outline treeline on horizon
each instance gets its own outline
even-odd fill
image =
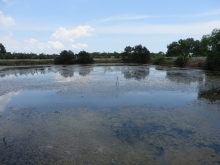
[[[3,44],[0,43],[0,59],[55,59],[55,64],[59,64],[64,63],[68,64],[81,63],[92,63],[94,62],[93,58],[108,58],[112,57],[119,58],[124,62],[128,62],[147,63],[152,57],[159,61],[166,57],[177,57],[176,64],[179,66],[185,66],[188,60],[189,55],[198,56],[203,56],[208,58],[205,64],[205,69],[216,70],[220,70],[220,54],[219,56],[220,48],[220,29],[214,29],[211,34],[205,35],[199,40],[194,40],[193,38],[181,39],[178,41],[174,41],[167,45],[167,52],[165,53],[161,51],[157,53],[150,52],[146,47],[141,45],[137,45],[133,47],[128,46],[124,48],[124,51],[120,53],[116,52],[111,53],[107,52],[95,52],[91,53],[84,51],[79,52],[78,54],[74,54],[71,50],[64,50],[59,54],[50,54],[52,55],[41,53],[42,54],[28,53],[18,53],[14,52],[14,53],[7,52]],[[85,61],[82,60],[85,55]]]

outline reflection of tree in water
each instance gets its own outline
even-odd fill
[[[219,100],[220,102],[220,89],[209,89],[211,90],[203,91],[204,90],[199,91],[198,95],[198,99],[201,99],[210,100],[208,101],[213,102]]]
[[[65,78],[70,78],[74,76],[74,71],[71,69],[62,69],[59,71],[60,75],[61,75]]]
[[[93,67],[83,67],[83,66],[79,68],[78,71],[79,75],[84,77],[85,76],[89,75],[92,70],[93,72]]]
[[[0,73],[0,77],[5,77],[6,75],[4,73]]]
[[[123,73],[125,78],[128,79],[130,79],[135,78],[133,79],[138,80],[145,79],[149,74],[149,68],[138,68],[132,67],[128,67],[124,69],[123,69],[122,73]]]
[[[172,71],[167,71],[166,74],[166,79],[167,77],[170,81],[178,83],[188,84],[198,82],[198,83],[202,83],[204,80],[204,73],[200,71],[195,71],[179,70],[170,70]]]
[[[32,75],[41,74],[45,74],[45,73],[50,71],[50,69],[46,67],[33,67],[35,68],[31,67],[15,67],[13,68],[6,68],[2,70],[1,69],[0,77],[4,77],[10,75],[21,76],[30,74]]]
[[[198,99],[202,99],[209,100],[211,102],[213,102],[219,100],[220,102],[220,81],[219,72],[211,72],[209,73],[210,72],[206,73],[206,75],[204,83],[199,85]]]
[[[211,73],[197,70],[189,70],[191,71],[185,70],[170,70],[172,71],[167,71],[167,75],[166,76],[170,81],[178,83],[182,83],[188,85],[191,83],[198,83],[198,99],[203,99],[208,100],[212,102],[215,101],[220,100],[220,80],[219,73],[209,72]]]

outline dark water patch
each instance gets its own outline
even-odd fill
[[[164,148],[162,147],[160,147],[156,146],[156,157],[160,164],[161,165],[169,165],[170,163],[166,160],[164,156],[165,152]]]
[[[220,145],[218,144],[210,144],[212,145],[208,145],[208,147],[213,149],[217,155],[218,154],[220,153]]]
[[[127,123],[123,123],[121,128],[120,128],[116,130],[115,129],[115,134],[117,138],[130,144],[132,144],[136,141],[139,140],[143,140],[144,137],[143,136],[141,128],[134,123],[132,122],[125,122]]]
[[[183,137],[189,137],[191,135],[195,134],[195,132],[190,130],[186,130],[179,128],[172,128],[171,131]]]
[[[132,144],[138,141],[143,141],[145,137],[151,134],[152,133],[156,133],[154,132],[165,130],[165,127],[161,125],[151,124],[143,125],[139,125],[131,121],[127,121],[129,122],[124,122],[121,127],[117,128],[114,132],[117,138],[130,144]]]
[[[204,147],[213,149],[217,155],[218,154],[220,153],[220,145],[215,143],[208,145],[206,145],[202,143],[197,143],[196,146],[200,148]],[[214,157],[214,155],[210,155],[213,157]]]
[[[158,147],[157,145],[156,150],[157,150],[156,155],[158,156],[162,156],[164,153],[164,148],[162,147]]]

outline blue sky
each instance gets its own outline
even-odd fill
[[[109,1],[105,0],[58,0],[54,1],[50,0],[0,0],[0,42],[5,46],[7,51],[13,52],[58,53],[63,50],[71,50],[76,53],[82,50],[90,52],[115,52],[113,51],[122,52],[126,46],[134,46],[140,44],[147,47],[152,52],[167,51],[167,45],[174,41],[181,39],[192,38],[200,40],[203,35],[208,34],[215,28],[220,28],[220,0],[136,0],[113,0]]]

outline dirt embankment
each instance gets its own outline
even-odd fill
[[[195,68],[202,68],[204,63],[205,63],[206,59],[206,57],[197,57],[190,59],[187,64],[186,67]]]
[[[202,69],[203,67],[204,62],[205,64],[206,58],[207,57],[192,57],[194,58],[190,58],[187,63],[185,67],[188,68],[197,68]],[[175,62],[176,58],[171,58],[173,59],[166,59],[160,64],[159,65],[165,66],[174,67],[176,66]],[[153,64],[152,62],[151,64]]]

